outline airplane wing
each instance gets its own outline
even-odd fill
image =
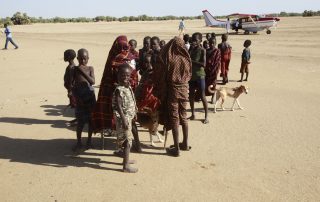
[[[234,13],[227,16],[230,17],[241,18],[244,17],[255,17],[258,15],[254,14],[244,14],[238,13]]]

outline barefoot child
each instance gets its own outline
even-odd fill
[[[118,75],[118,85],[115,90],[113,94],[112,101],[112,105],[113,111],[116,121],[116,125],[117,141],[119,148],[124,148],[123,169],[124,172],[133,173],[137,172],[139,169],[130,167],[129,157],[130,149],[132,145],[133,136],[131,130],[132,132],[132,121],[136,115],[136,104],[133,92],[130,86],[130,77],[132,69],[128,64],[123,64],[119,66]]]
[[[251,44],[251,40],[245,40],[244,45],[245,48],[244,49],[242,55],[242,59],[240,71],[241,75],[241,80],[240,78],[239,82],[242,82],[243,80],[244,73],[246,73],[246,79],[244,81],[248,81],[249,70],[248,67],[250,63],[251,53],[249,48]]]
[[[232,48],[228,42],[227,43],[228,37],[228,35],[227,34],[223,34],[221,37],[222,41],[218,46],[219,50],[220,48],[221,56],[221,71],[220,75],[223,79],[223,84],[229,83],[228,82],[228,76],[229,66],[231,58],[231,54]]]
[[[75,107],[75,100],[73,94],[72,96],[72,91],[74,75],[74,66],[75,68],[74,58],[76,57],[76,53],[74,50],[70,49],[69,49],[64,52],[64,61],[69,63],[67,67],[66,68],[64,76],[64,86],[67,90],[68,94],[67,95],[69,99],[69,107],[70,105],[72,109],[73,108]]]
[[[205,113],[205,118],[203,121],[204,124],[210,123],[209,122],[207,115],[208,115],[208,107],[206,98],[205,93],[205,76],[206,76],[204,67],[206,66],[206,50],[200,46],[202,39],[202,34],[197,32],[192,35],[192,46],[189,51],[192,63],[192,76],[190,81],[189,82],[189,98],[191,110],[192,116],[191,114],[190,120],[194,120],[195,119],[194,108],[194,104],[195,98],[197,91],[196,93],[197,90],[200,95],[201,101],[202,101]]]
[[[74,96],[72,93],[73,84],[74,76],[74,65],[75,67],[74,58],[76,57],[76,53],[74,50],[70,49],[69,49],[64,52],[64,61],[69,63],[67,67],[66,68],[64,76],[64,86],[67,90],[67,95],[69,99],[69,103],[68,106],[71,106],[69,107],[74,108],[76,105],[76,101]],[[70,121],[69,124],[72,125],[76,123],[76,119]]]
[[[82,148],[81,135],[83,129],[85,124],[88,123],[88,138],[86,148],[88,149],[92,147],[91,140],[93,129],[92,131],[91,117],[91,113],[96,101],[95,98],[94,90],[92,86],[95,82],[94,70],[92,66],[87,66],[89,58],[88,50],[84,49],[79,49],[77,58],[80,66],[74,66],[74,85],[73,92],[76,98],[77,103],[76,104],[76,110],[75,110],[77,122],[77,127],[76,131],[77,135],[77,144],[73,149],[74,151],[78,150]]]
[[[158,124],[159,116],[159,112],[160,100],[154,96],[154,86],[152,80],[153,67],[151,61],[151,55],[147,54],[145,57],[145,68],[146,70],[142,76],[138,86],[135,92],[135,96],[137,104],[138,112],[138,121],[141,125],[149,130],[151,146],[155,146],[153,137],[157,135],[159,142],[163,142],[159,135],[158,130],[159,122]],[[145,115],[147,114],[149,119]],[[144,114],[144,120],[142,118]]]

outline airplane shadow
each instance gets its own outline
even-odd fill
[[[71,150],[71,146],[75,140],[71,139],[57,139],[47,140],[25,139],[19,139],[11,138],[4,136],[0,136],[0,159],[7,159],[11,162],[15,162],[31,164],[45,166],[49,166],[59,168],[70,167],[86,167],[96,169],[116,171],[122,171],[122,163],[106,161],[102,160],[99,158],[84,157],[76,156]],[[106,165],[116,165],[120,167],[119,169],[114,168],[106,167]],[[90,153],[82,152],[81,155],[90,155]],[[104,154],[105,157],[109,154]]]

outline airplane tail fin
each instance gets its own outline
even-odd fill
[[[203,10],[202,12],[205,20],[206,26],[215,27],[225,27],[226,23],[225,21],[218,20],[212,16],[208,10]]]

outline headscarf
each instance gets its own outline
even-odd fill
[[[92,115],[92,121],[93,131],[96,133],[101,131],[104,129],[110,129],[114,128],[113,118],[112,103],[112,96],[115,88],[115,84],[117,81],[117,74],[119,65],[131,60],[131,54],[129,54],[129,47],[127,37],[123,35],[117,37],[113,44],[111,48],[106,62],[105,67],[101,81],[98,96],[97,102],[94,108]]]
[[[187,100],[188,96],[188,83],[191,78],[191,69],[192,65],[189,53],[185,47],[184,41],[180,37],[175,37],[166,44],[160,52],[156,63],[154,67],[153,79],[154,85],[154,93],[160,100],[161,104],[159,112],[159,123],[165,126],[169,131],[170,127],[170,118],[168,112],[168,105],[174,100]]]

